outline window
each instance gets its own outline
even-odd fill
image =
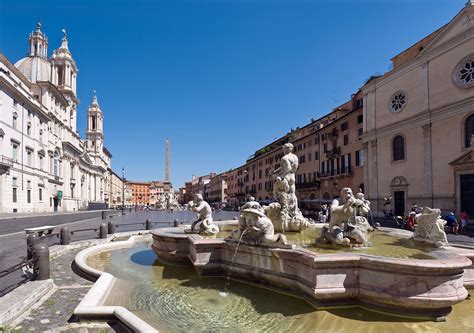
[[[362,108],[363,106],[363,99],[358,99],[356,102],[356,108]]]
[[[358,136],[362,136],[363,134],[363,128],[359,128],[358,131]]]
[[[357,123],[359,124],[363,123],[363,114],[359,115],[358,115],[357,119]]]
[[[399,92],[394,93],[390,99],[389,102],[389,110],[392,112],[396,113],[402,111],[405,106],[406,106],[407,102],[407,98],[406,93],[402,91],[397,91]]]
[[[28,123],[27,126],[27,135],[31,135],[31,123]]]
[[[54,176],[59,176],[60,170],[59,159],[59,155],[57,151],[54,153],[53,166],[53,172]]]
[[[461,60],[455,68],[453,75],[453,80],[457,86],[462,88],[466,88],[474,86],[474,54],[471,54]]]
[[[344,142],[344,145],[348,145],[349,141],[348,134],[345,134],[343,138]]]
[[[305,162],[305,156],[304,155],[299,157],[299,162],[300,164],[304,164]]]
[[[12,202],[15,203],[17,202],[17,189],[18,188],[14,187],[12,189]]]
[[[14,113],[12,119],[12,124],[13,128],[15,128],[16,130],[17,126],[17,121],[18,117],[16,113]]]
[[[17,100],[13,99],[13,105],[16,109],[18,105],[18,104]]]
[[[29,149],[27,149],[27,164],[29,167],[33,167],[33,151]]]
[[[344,154],[341,158],[341,173],[350,173],[351,169],[350,154],[348,153],[349,154]]]
[[[474,132],[474,114],[472,114],[466,119],[465,126],[465,147],[472,147],[471,142],[473,140]]]
[[[18,157],[19,143],[15,142],[12,141],[12,159],[17,162],[18,162]]]
[[[31,181],[27,181],[27,203],[31,203]]]
[[[394,138],[392,143],[393,153],[393,161],[397,161],[406,159],[405,158],[405,142],[404,138],[400,135],[399,135]]]
[[[332,162],[332,173],[330,174],[335,175],[339,174],[338,165],[338,161],[337,159],[333,159]]]
[[[348,129],[348,122],[344,122],[346,123],[341,124],[341,131],[349,130]]]
[[[43,189],[39,188],[39,201],[42,202],[42,190]]]
[[[323,150],[324,154],[325,153],[328,151],[327,147],[327,143],[324,143]]]
[[[44,156],[41,154],[39,154],[39,169],[43,171],[44,169]]]
[[[319,151],[316,151],[315,154],[315,160],[319,160]]]
[[[364,164],[364,150],[360,150],[356,151],[356,166],[363,166]]]

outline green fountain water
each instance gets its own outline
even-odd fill
[[[155,255],[150,249],[150,243],[145,242],[131,248],[104,252],[89,257],[87,263],[92,267],[109,272],[119,279],[111,292],[107,301],[107,305],[122,305],[163,332],[317,332],[398,332],[472,332],[474,328],[474,301],[470,298],[454,307],[446,322],[438,323],[397,317],[378,313],[357,307],[320,310],[316,309],[301,299],[254,286],[234,281],[231,283],[227,297],[223,297],[218,294],[224,289],[225,278],[200,278],[191,266],[178,266],[164,265],[157,260]],[[290,235],[290,239],[301,237],[296,235]]]

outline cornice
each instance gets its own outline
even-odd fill
[[[51,120],[44,106],[45,110],[42,109],[40,105],[36,105],[34,101],[37,101],[28,93],[28,97],[19,92],[19,89],[13,85],[2,75],[0,75],[0,87],[4,88],[7,91],[11,94],[17,99],[27,105],[27,108],[31,111],[33,111],[42,116],[43,120],[49,121]]]

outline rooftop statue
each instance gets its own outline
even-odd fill
[[[193,200],[188,203],[189,208],[193,211],[197,213],[198,219],[192,223],[191,228],[191,232],[196,233],[203,235],[214,235],[218,233],[219,229],[217,225],[213,222],[212,211],[210,206],[203,198],[201,194],[195,194]]]
[[[284,154],[280,161],[280,167],[275,170],[273,174],[274,180],[274,198],[277,202],[270,205],[266,210],[268,216],[272,221],[276,231],[282,232],[289,231],[301,231],[308,227],[310,223],[302,214],[298,207],[298,203],[296,195],[295,176],[298,166],[298,157],[293,152],[294,147],[291,143],[287,143],[282,146]]]
[[[367,237],[368,230],[371,229],[366,217],[370,212],[370,202],[364,198],[363,193],[359,193],[355,196],[350,188],[343,188],[341,191],[341,203],[338,199],[334,199],[330,208],[331,213],[329,226],[322,227],[320,241],[332,244],[347,245],[351,243],[366,245],[368,244]]]

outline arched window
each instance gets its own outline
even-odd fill
[[[393,144],[392,142],[393,148],[393,161],[405,160],[405,141],[404,139],[400,134],[393,139]]]
[[[471,139],[474,134],[474,114],[472,114],[466,119],[465,126],[465,147],[471,147]]]

